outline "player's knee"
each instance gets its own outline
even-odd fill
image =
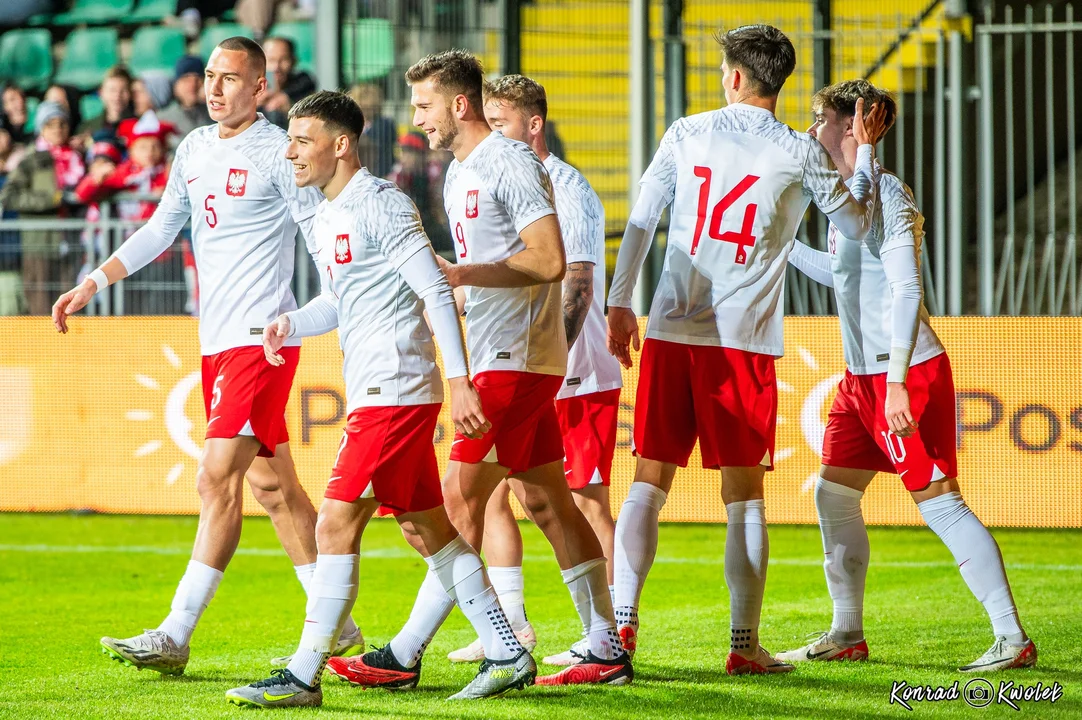
[[[200,465],[196,477],[196,489],[203,507],[215,507],[239,505],[240,499],[233,480],[228,474],[219,473],[205,465]]]
[[[285,509],[286,505],[285,499],[281,489],[276,486],[270,487],[253,483],[250,486],[254,498],[268,513],[272,515]]]

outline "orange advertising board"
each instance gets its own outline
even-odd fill
[[[46,318],[3,318],[0,323],[6,342],[0,353],[0,511],[90,510],[121,513],[198,513],[199,502],[193,485],[204,427],[196,321],[184,317],[77,318],[69,335],[59,336]],[[1079,318],[936,318],[933,323],[951,357],[958,396],[960,483],[971,507],[988,525],[1078,527],[1082,524],[1082,324]],[[787,318],[785,324],[787,355],[778,361],[779,401],[776,470],[766,476],[767,518],[777,523],[815,523],[812,492],[827,411],[844,367],[836,318]],[[293,453],[301,481],[313,499],[321,497],[344,425],[345,401],[337,334],[305,340],[287,415]],[[719,472],[702,470],[697,451],[686,469],[680,471],[661,518],[665,521],[724,522]],[[863,503],[867,521],[878,524],[919,524],[919,514],[896,476],[882,474],[874,481]],[[626,372],[613,483],[613,509],[618,510],[633,476],[634,460],[629,451],[635,384],[635,371]],[[445,412],[434,439],[442,465],[450,449],[450,421]],[[262,512],[248,496],[246,511]]]

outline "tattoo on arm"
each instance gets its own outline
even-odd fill
[[[563,282],[563,312],[568,348],[571,348],[581,331],[593,299],[593,272],[594,264],[589,262],[575,262],[569,264]]]

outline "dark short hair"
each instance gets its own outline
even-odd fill
[[[286,46],[290,59],[296,60],[296,47],[294,41],[289,38],[281,36],[272,36],[265,39],[264,44],[265,45],[270,42],[274,41],[282,43]]]
[[[453,96],[464,95],[472,107],[481,112],[483,107],[482,90],[484,75],[481,63],[473,54],[466,50],[455,49],[448,51],[432,54],[421,59],[407,70],[405,77],[408,84],[412,85],[431,78],[439,92]]]
[[[795,49],[788,37],[775,27],[767,25],[747,25],[730,30],[717,36],[728,66],[740,69],[750,82],[752,92],[761,97],[772,97],[778,94],[787,78],[792,74],[796,63]]]
[[[243,36],[235,36],[224,39],[216,47],[224,50],[244,52],[250,61],[258,71],[259,76],[265,75],[266,69],[266,56],[260,45],[253,40]]]
[[[123,65],[117,65],[108,69],[105,73],[102,79],[102,85],[106,81],[112,79],[121,79],[130,85],[134,79],[127,67]]]
[[[355,101],[348,95],[341,92],[323,90],[307,96],[293,105],[288,114],[289,119],[306,118],[314,118],[322,121],[327,129],[334,134],[347,134],[353,139],[354,145],[364,130],[365,121],[363,113]]]
[[[855,116],[857,99],[863,99],[865,103],[865,113],[869,112],[873,103],[877,103],[884,108],[884,120],[888,128],[892,126],[897,116],[897,104],[893,95],[863,79],[838,82],[820,89],[812,98],[812,108],[817,112],[821,109],[830,109],[841,117],[848,118]]]
[[[483,98],[485,103],[492,101],[499,103],[505,103],[532,116],[536,115],[547,121],[547,97],[544,87],[530,78],[517,74],[512,74],[501,77],[494,81],[485,83],[483,89]]]

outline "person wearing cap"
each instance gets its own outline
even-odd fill
[[[171,124],[177,130],[172,140],[172,150],[189,133],[196,128],[212,122],[206,106],[203,83],[205,68],[202,60],[196,56],[189,55],[181,57],[176,63],[173,84],[173,101],[157,113],[160,120]]]
[[[68,213],[63,199],[65,193],[76,186],[86,172],[82,157],[70,145],[70,115],[60,104],[47,101],[40,104],[35,115],[36,137],[33,148],[17,165],[0,192],[0,204],[5,210],[18,212],[21,217],[44,219],[65,217]],[[50,314],[52,297],[57,287],[69,284],[74,278],[75,258],[70,245],[70,232],[63,230],[48,229],[22,231],[22,267],[25,292],[31,315]]]

